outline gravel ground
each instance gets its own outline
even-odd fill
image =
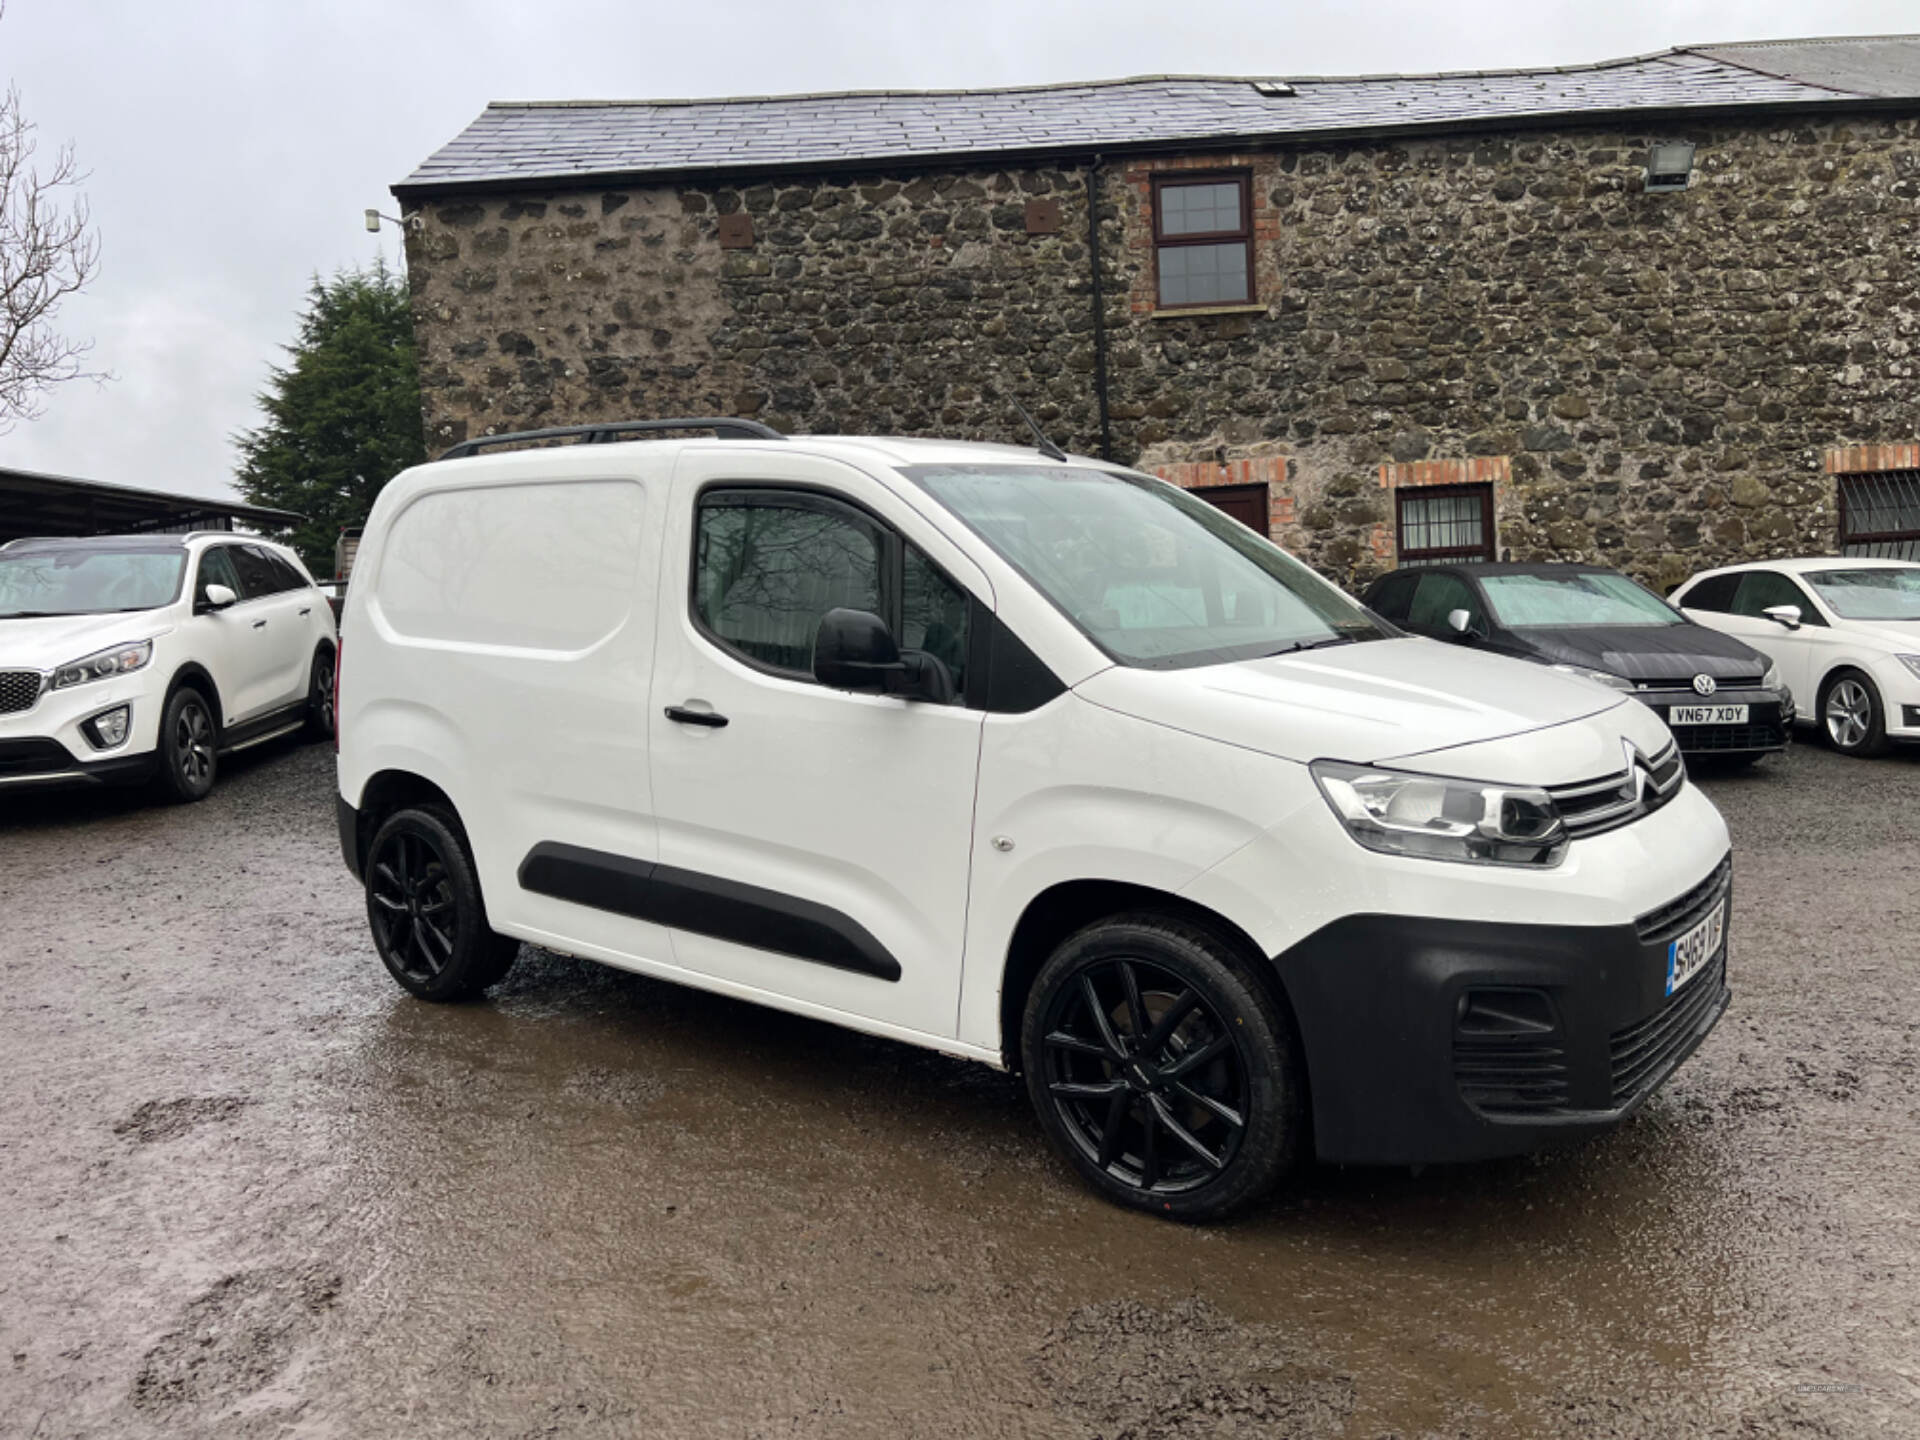
[[[1228,1227],[1188,1230],[1102,1206],[1052,1159],[1012,1080],[982,1068],[531,950],[489,1004],[441,1009],[407,1000],[379,967],[332,832],[330,751],[280,748],[232,765],[210,801],[180,810],[104,794],[0,798],[0,1434],[27,1436],[1111,1436],[1115,1437],[1910,1436],[1920,1432],[1916,926],[1920,912],[1920,755],[1853,763],[1808,745],[1752,774],[1705,780],[1737,836],[1732,1011],[1686,1069],[1632,1122],[1604,1141],[1542,1158],[1420,1173],[1309,1170],[1259,1213]]]

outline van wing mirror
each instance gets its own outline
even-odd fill
[[[816,633],[813,658],[813,675],[818,682],[832,688],[859,692],[892,694],[937,703],[951,703],[956,693],[950,669],[936,657],[921,651],[901,652],[886,622],[873,613],[838,607],[825,614]]]
[[[1802,612],[1800,606],[1789,604],[1766,607],[1762,612],[1765,617],[1789,630],[1798,630],[1802,624]]]
[[[829,610],[820,621],[814,644],[813,675],[820,684],[839,689],[883,694],[889,688],[888,676],[903,674],[907,668],[900,655],[896,641],[885,621],[871,613],[842,607]]]
[[[238,596],[231,588],[219,583],[209,583],[203,589],[204,600],[207,608],[217,610],[228,608],[237,602]]]

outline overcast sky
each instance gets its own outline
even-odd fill
[[[1371,4],[1236,0],[972,0],[943,4],[724,0],[672,4],[542,0],[6,0],[0,23],[0,83],[14,82],[47,154],[63,140],[76,146],[103,249],[100,278],[59,316],[62,330],[94,340],[93,364],[116,378],[56,389],[42,418],[0,436],[0,464],[190,493],[230,494],[234,432],[257,423],[256,396],[288,338],[311,276],[399,252],[391,233],[377,240],[361,227],[364,207],[394,208],[386,188],[470,121],[490,99],[636,98],[846,89],[986,86],[1161,73],[1310,75],[1574,64],[1706,41],[1920,30],[1920,4],[1835,0],[1741,0],[1737,3],[1378,0]]]

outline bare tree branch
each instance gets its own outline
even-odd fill
[[[93,279],[98,270],[99,252],[72,147],[63,145],[46,169],[35,167],[35,126],[22,115],[18,91],[10,85],[0,100],[0,434],[18,420],[38,417],[44,392],[53,385],[78,378],[102,378],[82,368],[91,343],[73,340],[56,331],[52,322],[62,302]]]

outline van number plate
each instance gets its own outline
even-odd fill
[[[1747,724],[1749,717],[1749,705],[1721,705],[1717,706],[1671,706],[1668,720],[1669,726],[1686,725]]]
[[[1727,904],[1724,897],[1710,915],[1669,944],[1665,994],[1671,996],[1704,967],[1720,949],[1724,938]]]

